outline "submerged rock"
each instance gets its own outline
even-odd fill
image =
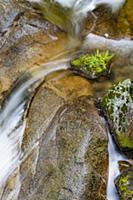
[[[112,87],[105,95],[101,100],[101,105],[106,115],[115,140],[117,144],[121,150],[128,154],[128,156],[133,156],[133,134],[132,130],[133,118],[133,85],[131,80],[130,79],[126,79],[126,80],[120,82]]]
[[[133,198],[133,167],[130,168],[124,171],[116,178],[115,183],[121,200],[132,200]]]
[[[78,58],[74,59],[71,63],[72,70],[73,70],[79,73],[84,74],[82,75],[90,79],[95,79],[100,77],[101,76],[106,76],[110,71],[110,61],[113,56],[107,51],[100,53],[98,49],[94,55],[90,55],[88,54],[82,55]]]

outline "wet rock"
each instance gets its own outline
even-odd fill
[[[116,186],[121,200],[130,200],[130,199],[132,200],[133,198],[133,167],[130,168],[126,170],[117,177],[115,181]]]
[[[102,51],[106,50],[105,49],[110,51],[111,52],[115,55],[113,59],[113,64],[114,62],[115,66],[120,66],[124,67],[124,65],[132,65],[132,61],[133,47],[133,41],[129,39],[119,39],[121,40],[108,39],[104,37],[102,37],[98,35],[93,34],[89,34],[86,38],[83,45],[85,51],[90,51],[98,49]]]
[[[132,130],[133,116],[133,112],[132,108],[133,104],[133,87],[132,83],[130,79],[126,79],[126,80],[120,82],[112,87],[105,95],[101,100],[101,105],[106,115],[115,140],[117,144],[121,150],[128,154],[128,156],[133,156],[133,134]]]
[[[26,3],[21,3],[17,1],[0,1],[0,8],[4,10],[1,16],[4,20],[0,20],[1,24],[0,45],[1,50],[0,53],[0,97],[2,102],[6,92],[9,91],[15,81],[25,72],[29,72],[32,67],[36,68],[49,60],[53,57],[66,51],[66,41],[67,39],[64,33],[63,33],[57,28],[45,20],[30,7],[26,6]],[[15,8],[18,14],[13,17],[15,13]],[[8,19],[10,19],[10,23],[7,23]],[[12,18],[10,15],[11,12]]]
[[[91,13],[88,17],[86,26],[84,32],[85,32],[84,34],[93,32],[95,34],[106,37],[107,38],[113,39],[128,38],[132,38],[133,36],[133,18],[132,20],[133,12],[133,4],[132,0],[126,0],[122,7],[120,9],[117,13],[112,13],[111,9],[107,6],[101,6],[94,11],[95,17]]]
[[[129,168],[133,166],[133,161],[131,160],[127,160],[129,161],[120,161],[118,162],[119,166],[120,173],[121,172],[122,172]]]
[[[82,199],[82,200],[94,198],[98,200],[106,199],[106,178],[108,158],[107,147],[107,137],[105,128],[101,118],[99,116],[93,101],[88,95],[90,95],[90,86],[87,80],[77,76],[67,75],[62,78],[53,82],[51,81],[41,86],[37,92],[31,104],[28,116],[27,124],[22,147],[24,155],[22,163],[20,167],[20,176],[21,186],[18,197],[19,200],[26,199],[37,199],[41,200],[45,199],[54,200],[58,199],[62,200],[67,199]]]
[[[104,36],[106,38],[108,38],[117,39],[121,37],[119,31],[119,29],[117,29],[116,20],[117,16],[116,15],[112,13],[111,8],[110,10],[108,6],[101,6],[94,11],[95,17],[90,13],[88,16],[86,24],[84,31],[84,35],[85,35],[89,33],[93,33],[97,35]]]

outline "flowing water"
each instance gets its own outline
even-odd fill
[[[28,90],[30,86],[34,84],[40,79],[44,77],[53,72],[68,68],[68,64],[66,59],[64,60],[57,60],[53,62],[47,63],[43,66],[41,66],[39,70],[35,71],[31,71],[32,75],[34,72],[34,76],[25,82],[23,82],[21,77],[21,83],[19,87],[15,88],[15,89],[12,93],[0,114],[0,167],[0,185],[2,185],[7,178],[18,165],[19,165],[20,161],[21,152],[20,149],[23,136],[23,134],[25,127],[25,122],[20,124],[24,114],[25,106],[28,100],[27,94],[29,94]],[[25,76],[22,78],[25,79]]]
[[[53,23],[57,25],[62,29],[66,31],[70,34],[75,36],[79,36],[80,32],[81,34],[82,27],[86,18],[89,13],[91,13],[94,18],[94,26],[96,17],[93,12],[98,6],[105,4],[111,8],[113,13],[116,13],[123,4],[124,4],[125,0],[49,0],[29,0],[27,1],[35,3],[39,6],[41,6],[41,8],[45,17]]]
[[[15,168],[20,165],[21,159],[21,144],[25,127],[25,120],[22,120],[24,113],[28,100],[28,95],[30,95],[29,89],[42,78],[55,71],[64,70],[69,69],[69,63],[70,57],[65,59],[55,60],[40,66],[38,70],[30,70],[31,77],[25,80],[25,76],[21,78],[21,82],[18,87],[13,90],[6,103],[1,111],[0,116],[0,164],[0,181],[0,185],[4,184],[6,180]],[[70,14],[66,19],[66,15],[63,19],[68,20],[67,23],[68,24],[67,28],[73,27],[73,32],[76,36],[81,30],[81,24],[86,17],[88,13],[93,11],[96,7],[102,4],[106,4],[111,7],[113,12],[115,12],[124,4],[124,0],[69,0],[41,1],[43,0],[28,0],[39,4],[43,4],[44,9],[50,4],[53,3],[57,5],[55,2],[59,3],[63,8],[68,9]],[[107,200],[118,200],[118,198],[114,184],[114,180],[119,173],[118,162],[120,160],[127,160],[124,156],[119,153],[114,144],[110,133],[109,136],[108,153],[109,151],[109,171],[107,189]],[[101,43],[105,43],[107,46],[107,41],[103,38],[93,39],[89,39],[92,37],[98,37],[91,34],[85,38],[83,44],[81,48],[85,49],[89,47],[86,45],[96,46],[94,47],[99,48]],[[115,52],[115,46],[117,54],[119,48],[122,57],[125,54],[121,51],[126,42],[127,45],[128,40],[116,41],[112,41],[108,40],[108,47],[113,49]],[[46,17],[59,26],[64,29],[61,22],[53,15],[57,21],[54,21],[54,17],[50,18],[51,13],[47,13]],[[133,46],[130,42],[126,51],[130,51],[130,44],[133,50]],[[98,85],[103,83],[97,83],[96,87]]]
[[[114,182],[115,178],[120,174],[118,163],[118,161],[126,160],[125,156],[124,156],[118,152],[111,136],[109,132],[108,134],[109,140],[108,146],[109,158],[109,172],[107,188],[107,199],[110,200],[119,200],[119,199],[116,189]]]

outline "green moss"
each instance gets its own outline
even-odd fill
[[[129,107],[130,107],[132,103],[133,105],[132,92],[133,87],[132,82],[130,79],[125,79],[127,80],[122,81],[117,84],[114,85],[105,95],[101,100],[101,105],[104,111],[113,132],[113,134],[117,142],[118,145],[119,143],[120,148],[128,148],[133,149],[133,142],[127,133],[128,132],[129,120],[130,122],[128,115],[129,111]]]
[[[107,51],[100,53],[98,49],[95,54],[90,55],[88,54],[82,55],[78,58],[72,61],[71,60],[71,64],[72,68],[77,69],[83,71],[88,74],[89,72],[90,76],[91,77],[95,77],[95,78],[102,74],[104,74],[102,73],[108,70],[108,64],[111,59],[114,56],[110,54],[109,51]]]
[[[116,138],[117,136],[117,141],[118,141],[120,146],[123,148],[129,148],[133,149],[133,141],[128,137],[124,134],[118,133],[120,134],[117,134]]]
[[[127,190],[127,186],[126,185],[128,181],[128,176],[127,176],[120,178],[119,185],[121,192],[126,192]]]

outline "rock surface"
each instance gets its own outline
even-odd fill
[[[84,79],[73,76],[68,79],[64,78],[60,81],[54,82],[53,85],[41,86],[41,87],[33,100],[29,113],[26,130],[23,143],[23,148],[24,152],[31,150],[31,146],[35,150],[38,144],[38,154],[36,158],[35,172],[33,173],[33,168],[28,165],[27,167],[27,162],[31,162],[31,158],[27,157],[23,163],[20,170],[20,174],[23,178],[21,187],[18,199],[47,199],[51,200],[62,199],[88,199],[92,198],[99,199],[105,199],[106,176],[107,164],[107,140],[106,131],[92,100],[88,96],[84,97],[77,97],[79,96],[86,95],[90,93],[89,87],[85,92],[84,88],[89,84]],[[67,81],[68,81],[66,85],[61,83]],[[79,88],[75,86],[78,84]],[[39,109],[41,104],[41,110]]]
[[[93,100],[90,95],[92,95],[92,90],[88,81],[80,77],[69,74],[71,73],[66,73],[60,80],[49,81],[40,86],[31,103],[28,115],[27,124],[22,146],[23,154],[22,162],[17,177],[19,177],[18,195],[17,199],[21,200],[25,199],[54,200],[59,199],[80,200],[87,200],[92,198],[98,200],[106,199],[106,192],[107,170],[108,161],[107,142],[107,134],[103,122],[98,113]],[[2,199],[5,200],[7,197],[7,193],[3,193]],[[10,180],[6,186],[6,191],[9,191]],[[10,190],[13,194],[14,189]]]

